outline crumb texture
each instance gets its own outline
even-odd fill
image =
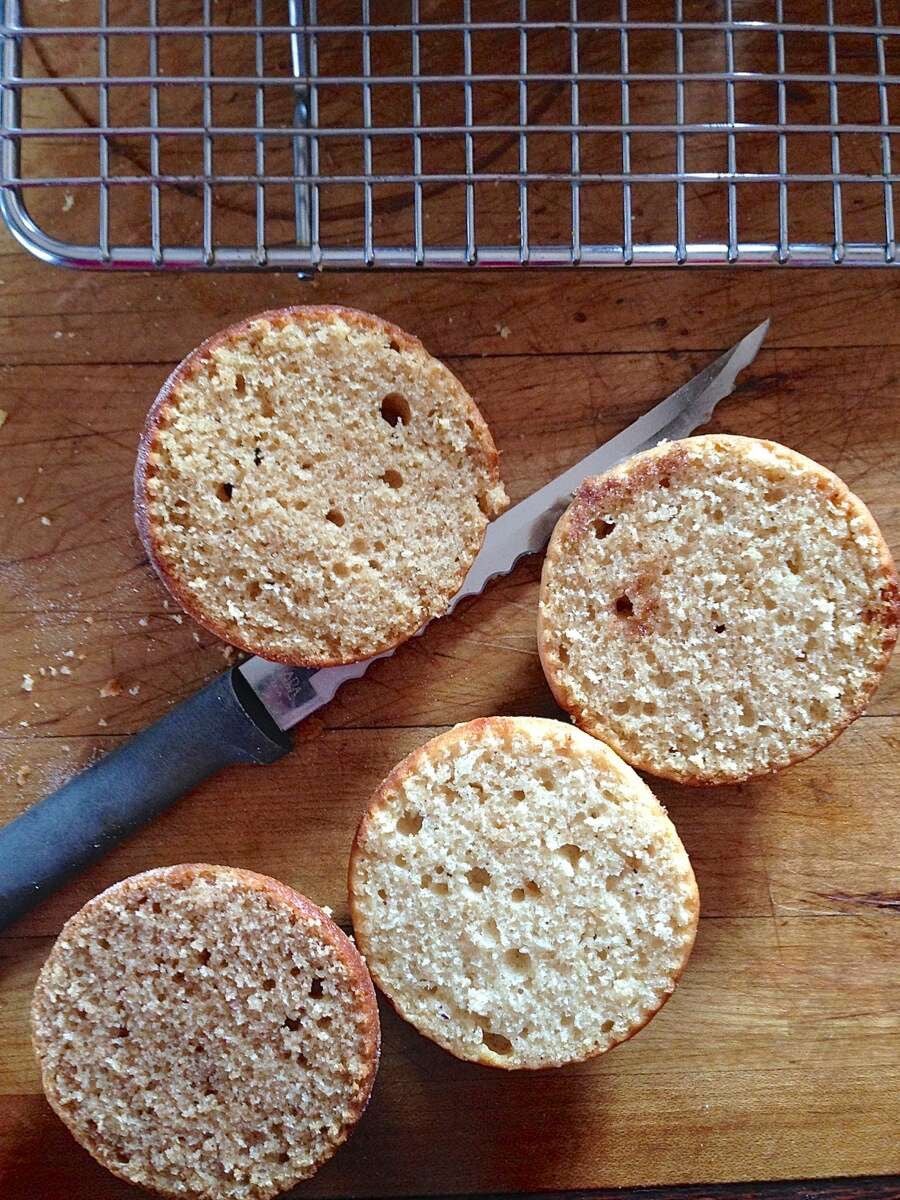
[[[478,552],[488,520],[506,506],[495,447],[475,404],[451,372],[402,331],[369,315],[325,307],[285,310],[260,315],[224,332],[185,360],[164,389],[162,404],[149,420],[145,455],[138,468],[136,501],[149,547],[162,575],[182,604],[217,634],[250,651],[309,665],[353,661],[391,647],[444,611]]]
[[[579,1060],[605,1051],[640,1028],[671,994],[692,947],[698,912],[697,890],[688,858],[664,810],[638,776],[607,747],[577,729],[547,719],[499,717],[470,722],[436,738],[399,765],[376,794],[359,828],[350,871],[351,906],[357,939],[376,980],[400,1013],[423,1033],[460,1057],[504,1068],[539,1068]]]
[[[863,709],[885,666],[896,635],[898,615],[896,577],[887,547],[868,511],[830,471],[782,446],[747,438],[709,435],[672,443],[636,457],[609,474],[584,483],[555,531],[545,563],[540,600],[539,643],[544,670],[558,699],[582,727],[608,742],[634,766],[689,783],[732,782],[783,767],[820,749]]]
[[[33,1033],[48,1100],[76,1137],[103,1165],[130,1181],[166,1194],[215,1200],[263,1200],[310,1176],[343,1140],[364,1107],[377,1064],[378,1024],[371,983],[355,948],[320,910],[280,885],[250,873],[197,865],[156,870],[124,881],[94,899],[66,924],[39,977],[33,1005]]]

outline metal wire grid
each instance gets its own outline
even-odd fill
[[[900,90],[900,12],[886,0],[673,0],[663,15],[652,0],[404,0],[199,0],[29,0],[2,0],[0,211],[26,247],[49,261],[85,267],[318,269],[369,267],[716,263],[893,264],[896,260],[894,205]]]

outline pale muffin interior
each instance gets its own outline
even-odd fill
[[[434,740],[395,773],[376,796],[362,825],[350,875],[354,928],[373,975],[401,1013],[422,1032],[461,1057],[509,1068],[557,1065],[603,1052],[646,1021],[673,989],[693,942],[697,911],[696,888],[688,858],[665,812],[638,776],[604,745],[561,723],[535,719],[495,718],[472,723]]]

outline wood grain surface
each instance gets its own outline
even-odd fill
[[[450,364],[477,397],[502,452],[504,480],[515,501],[635,418],[768,314],[772,335],[739,391],[721,406],[711,428],[779,439],[838,471],[869,504],[895,549],[900,543],[900,278],[891,272],[634,272],[324,277],[309,285],[284,277],[72,275],[39,265],[3,237],[0,241],[0,406],[10,415],[0,431],[0,820],[9,818],[190,693],[229,661],[228,651],[173,608],[148,567],[131,523],[130,479],[141,420],[168,368],[202,337],[232,320],[271,305],[313,299],[367,307],[411,329]],[[898,764],[900,672],[894,667],[866,714],[827,751],[771,780],[701,793],[656,783],[695,863],[704,910],[696,950],[676,997],[640,1036],[602,1060],[564,1070],[516,1076],[455,1062],[384,1010],[384,1058],[372,1105],[351,1142],[299,1195],[323,1197],[454,1194],[654,1186],[745,1180],[883,1175],[900,1170],[900,1025],[896,1005],[900,943]],[[210,782],[0,937],[0,1198],[13,1200],[119,1200],[139,1194],[92,1164],[45,1105],[28,1039],[27,1008],[36,973],[64,919],[104,885],[152,865],[197,859],[255,868],[284,879],[346,920],[345,871],[350,839],[369,792],[398,759],[442,727],[480,714],[556,714],[536,658],[534,626],[539,561],[531,560],[344,691],[298,734],[295,752],[272,767],[235,769]],[[844,1183],[770,1191],[771,1196],[861,1196],[864,1184]],[[867,1184],[872,1196],[898,1195],[895,1180]]]

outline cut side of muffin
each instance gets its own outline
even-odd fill
[[[661,445],[582,485],[554,531],[543,568],[537,637],[545,675],[558,701],[581,727],[606,741],[635,767],[692,785],[736,782],[781,768],[821,750],[864,709],[888,662],[900,619],[897,579],[889,550],[866,506],[829,470],[789,449],[769,441],[709,434]]]
[[[427,743],[397,766],[374,795],[358,829],[349,865],[349,893],[355,936],[375,980],[404,1019],[457,1057],[507,1069],[556,1066],[598,1055],[637,1033],[670,996],[689,956],[695,936],[700,901],[688,857],[665,811],[639,777],[605,745],[571,726],[545,719],[493,717],[458,726]]]
[[[151,560],[167,587],[190,615],[226,641],[269,659],[311,667],[356,661],[393,648],[447,608],[479,550],[488,521],[508,504],[498,473],[498,453],[476,405],[453,374],[410,335],[375,316],[324,305],[262,312],[212,337],[176,367],[150,411],[139,450],[135,481],[137,527]]]
[[[366,1106],[378,1065],[379,1023],[372,981],[353,944],[321,910],[285,885],[250,872],[198,863],[151,870],[120,882],[90,901],[66,923],[40,974],[32,1006],[33,1038],[48,1101],[79,1142],[112,1173],[164,1195],[212,1200],[264,1200],[311,1176],[345,1139]]]

